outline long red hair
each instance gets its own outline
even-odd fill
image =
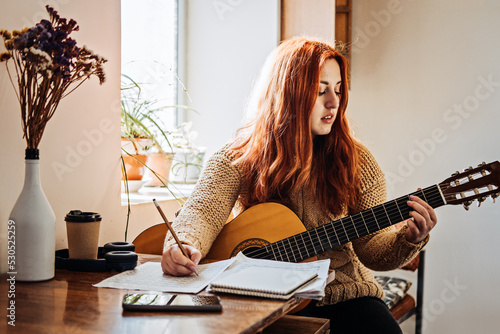
[[[296,38],[284,42],[272,53],[264,68],[267,73],[262,73],[261,82],[256,88],[250,110],[255,116],[254,120],[239,131],[241,140],[232,148],[239,153],[239,157],[234,163],[239,166],[248,187],[246,194],[241,199],[246,208],[258,203],[271,201],[288,202],[290,194],[304,186],[308,188],[321,206],[338,216],[344,209],[354,208],[359,191],[358,143],[353,137],[345,114],[348,100],[347,60],[333,47],[323,42],[301,38]],[[327,59],[334,59],[339,63],[342,80],[340,101],[336,119],[329,135],[312,137],[310,124],[311,113],[319,92],[319,80],[321,68]]]

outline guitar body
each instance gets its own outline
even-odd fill
[[[250,248],[259,248],[283,239],[306,231],[305,227],[295,213],[285,206],[277,203],[262,203],[251,207],[243,212],[230,222],[226,224],[215,240],[209,252],[205,258],[207,262],[222,260],[231,258],[241,251],[244,251]]]

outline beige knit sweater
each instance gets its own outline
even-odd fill
[[[318,259],[330,259],[330,268],[335,271],[335,280],[326,287],[326,297],[316,305],[332,304],[357,297],[370,296],[383,298],[383,290],[375,281],[371,270],[382,271],[399,268],[414,258],[427,242],[429,237],[417,245],[409,242],[405,238],[406,225],[398,231],[392,226],[318,255]],[[238,200],[238,196],[244,196],[245,189],[240,171],[232,163],[235,158],[235,153],[224,147],[210,158],[193,192],[186,202],[177,218],[173,221],[173,227],[182,242],[196,247],[205,256],[232,211],[235,216],[242,212],[243,208]],[[375,159],[365,147],[361,149],[361,197],[355,212],[346,212],[340,216],[336,217],[323,211],[308,190],[304,189],[292,195],[289,207],[301,220],[306,228],[310,229],[343,217],[386,202],[386,187],[384,175]],[[165,240],[165,248],[171,245],[175,242],[169,232]]]

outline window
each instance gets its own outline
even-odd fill
[[[178,52],[178,0],[121,0],[122,29],[121,48],[122,62],[121,69],[122,73],[130,77],[141,86],[141,93],[144,98],[158,101],[163,105],[173,106],[178,104]],[[167,128],[173,128],[178,125],[178,111],[172,107],[161,113],[161,119]]]

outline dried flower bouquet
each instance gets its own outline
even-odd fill
[[[0,34],[4,40],[7,51],[0,54],[0,62],[5,62],[7,70],[21,108],[22,126],[28,149],[37,149],[43,134],[46,125],[53,115],[61,99],[72,92],[93,75],[97,76],[101,85],[105,80],[103,65],[107,60],[91,51],[86,46],[78,47],[76,41],[69,35],[74,31],[78,31],[79,27],[75,20],[62,18],[52,7],[45,6],[51,20],[42,20],[33,27],[15,31],[0,30]],[[14,83],[8,64],[11,60],[14,64],[17,87]]]

